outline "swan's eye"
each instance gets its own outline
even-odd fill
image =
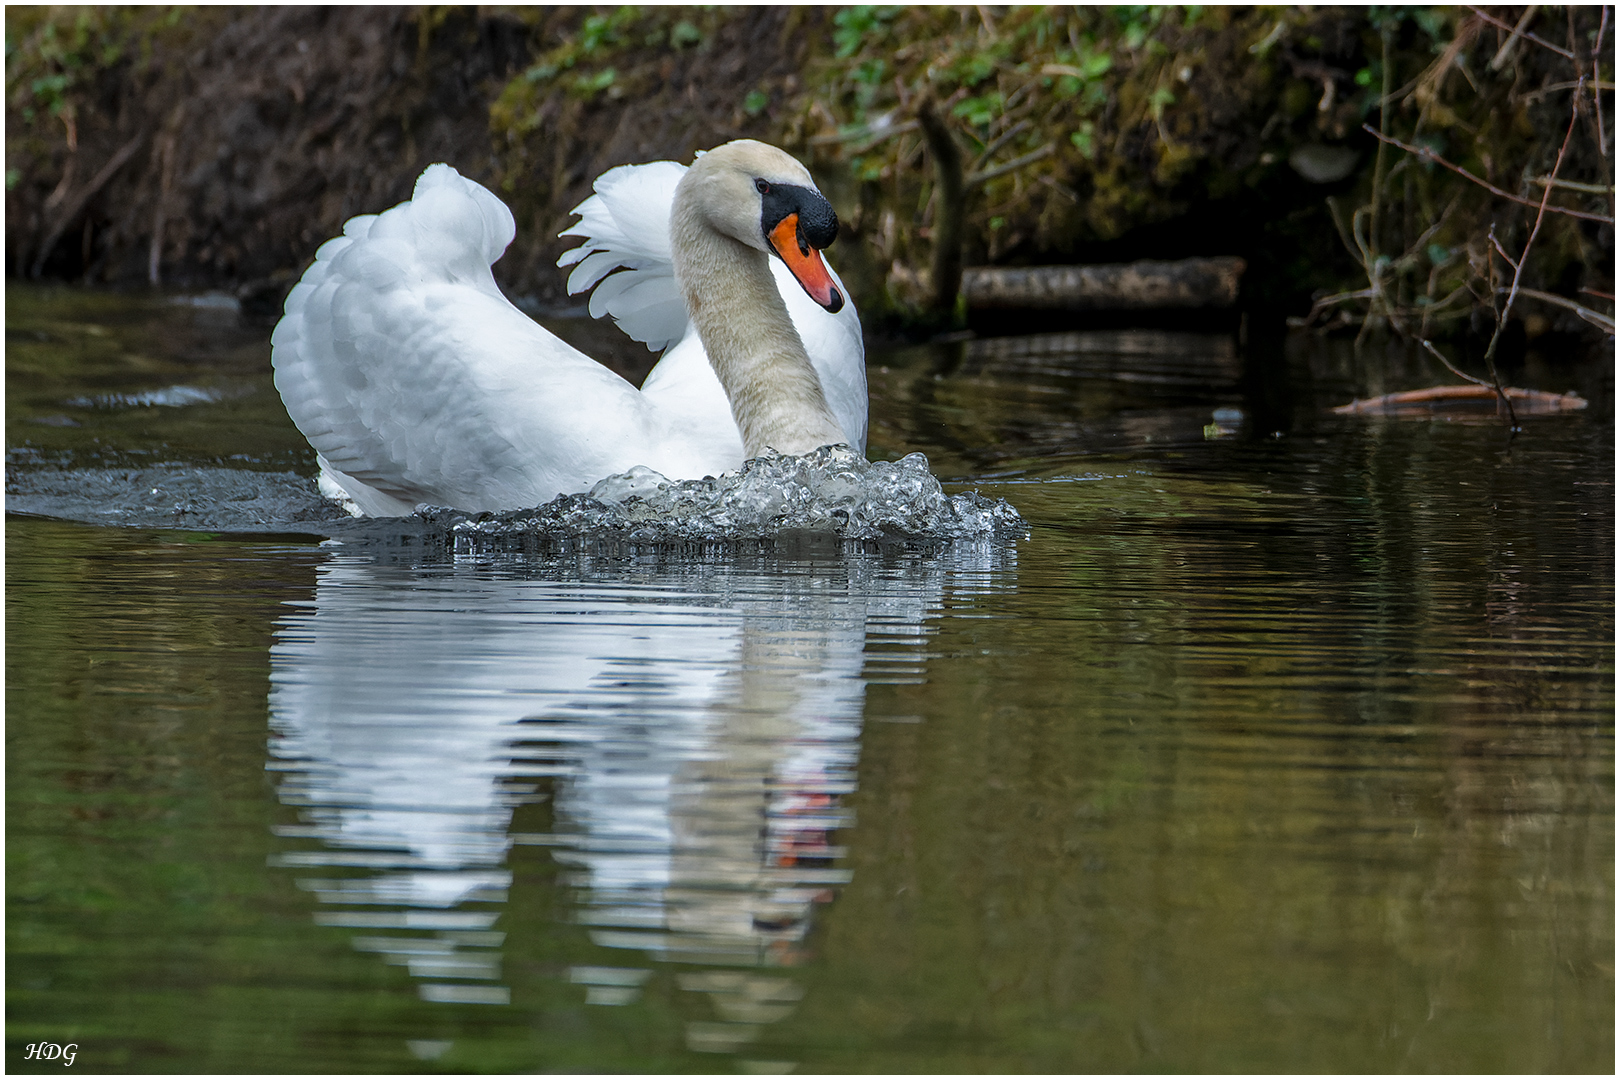
[[[770,184],[762,179],[756,179],[755,183],[756,189],[760,194],[765,195],[769,194],[771,190]]]

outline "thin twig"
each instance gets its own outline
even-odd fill
[[[1391,21],[1386,19],[1381,30],[1382,83],[1379,113],[1379,139],[1384,140],[1386,136],[1389,106],[1381,103],[1391,95],[1392,71],[1390,62],[1392,27]],[[1384,144],[1381,140],[1376,156],[1372,187],[1372,211],[1370,216],[1369,235],[1372,250],[1375,258],[1379,245],[1379,210],[1383,194],[1382,189],[1386,179],[1386,160]]]
[[[1045,174],[1036,176],[1037,181],[1057,191],[1073,203],[1079,203],[1082,199],[1073,189]]]
[[[1453,196],[1451,201],[1436,219],[1409,247],[1409,251],[1414,253],[1425,248],[1429,240],[1441,229],[1459,201],[1461,195]]]
[[[1422,160],[1431,161],[1459,174],[1480,186],[1503,198],[1523,205],[1541,208],[1544,204],[1512,194],[1482,179],[1465,169],[1450,162],[1427,147],[1406,143],[1398,139],[1383,135],[1368,125],[1362,124],[1363,129],[1376,138],[1419,156]],[[1591,213],[1558,206],[1546,205],[1544,210],[1578,218],[1610,224],[1615,223],[1612,216]]]
[[[886,129],[874,131],[869,125],[858,130],[812,136],[806,141],[813,145],[822,145],[838,143],[851,143],[865,139],[873,140],[867,145],[861,148],[861,153],[889,139],[918,129],[918,123],[914,120],[908,120],[896,124],[892,124]]]
[[[1465,283],[1459,286],[1445,297],[1421,308],[1422,322],[1420,329],[1420,336],[1427,337],[1428,325],[1430,319],[1455,317],[1460,316],[1470,309],[1475,296]],[[1448,304],[1466,297],[1470,303],[1468,308],[1451,311],[1446,310]]]
[[[1519,290],[1519,295],[1531,298],[1570,310],[1586,321],[1612,334],[1615,332],[1615,320],[1566,298],[1558,295],[1522,286]]]
[[[1432,355],[1438,359],[1446,368],[1459,377],[1471,383],[1487,388],[1500,395],[1500,399],[1504,402],[1508,400],[1502,390],[1491,381],[1481,379],[1463,372],[1454,365],[1427,339],[1418,339],[1420,344]]]
[[[1377,290],[1368,287],[1368,289],[1344,292],[1321,298],[1316,301],[1308,321],[1313,320],[1318,312],[1336,304],[1352,300],[1371,299],[1378,295]]]
[[[1484,359],[1502,401],[1508,410],[1511,425],[1517,426],[1511,403],[1502,391],[1502,386],[1494,361],[1495,354],[1512,308],[1519,294],[1523,268],[1528,263],[1530,252],[1543,222],[1548,201],[1554,189],[1551,183],[1544,187],[1542,200],[1534,225],[1514,269],[1514,273],[1505,304],[1496,315],[1497,323],[1484,355]],[[1579,104],[1581,88],[1577,88],[1572,100],[1571,119],[1549,178],[1556,180],[1579,118]]]
[[[1030,122],[1026,119],[1021,119],[998,137],[991,141],[974,164],[975,169],[985,164],[991,156],[1028,127]]]
[[[1613,194],[1614,189],[1612,185],[1601,185],[1581,183],[1559,179],[1555,180],[1550,177],[1537,177],[1531,179],[1530,183],[1557,187],[1561,189],[1593,194],[1606,195]]]
[[[1513,29],[1509,36],[1488,65],[1490,70],[1499,70],[1504,65],[1522,34],[1525,28],[1538,10],[1538,5],[1531,5],[1527,6],[1518,23]]]
[[[1341,212],[1335,197],[1329,196],[1326,200],[1333,221],[1339,233],[1342,242],[1347,251],[1353,255],[1357,253],[1356,246],[1352,243],[1348,232],[1341,218]]]
[[[1536,43],[1568,59],[1574,59],[1574,54],[1569,50],[1552,44],[1532,33],[1524,32],[1518,35],[1525,39]],[[1481,18],[1511,33],[1518,33],[1514,27],[1499,19],[1472,5],[1467,5],[1469,10]]]
[[[1573,89],[1580,85],[1579,80],[1571,80],[1551,84],[1521,95],[1518,100],[1528,102],[1551,94]],[[1607,82],[1599,83],[1595,80],[1588,80],[1588,85],[1594,85],[1595,90],[1608,91],[1614,91],[1614,83]]]
[[[998,177],[1045,158],[1055,152],[1055,145],[1050,143],[1032,152],[1026,154],[990,169],[970,174],[964,180],[965,186],[972,187],[983,184]]]
[[[1601,92],[1602,86],[1600,79],[1599,58],[1602,54],[1602,42],[1605,35],[1610,10],[1608,6],[1602,6],[1600,24],[1592,56],[1594,98],[1600,154],[1604,158],[1608,158],[1601,106]],[[1608,88],[1613,89],[1613,84]]]
[[[1501,318],[1505,320],[1516,298],[1524,265],[1541,226],[1553,188],[1551,183],[1545,187],[1541,204],[1533,228],[1515,269],[1513,281]],[[1579,116],[1578,100],[1580,95],[1577,89],[1569,126],[1549,178],[1555,181],[1564,159]],[[1487,351],[1487,358],[1494,356],[1494,336],[1492,346]]]
[[[40,251],[31,269],[31,276],[38,278],[56,243],[68,226],[112,177],[135,154],[147,137],[144,131],[137,134],[115,152],[99,172],[67,203],[66,207],[59,215],[42,243]]]
[[[1504,261],[1517,270],[1519,265],[1512,257],[1508,255],[1495,235],[1493,221],[1488,230],[1488,237],[1492,246]]]

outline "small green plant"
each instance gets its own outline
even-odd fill
[[[834,16],[834,30],[833,37],[836,48],[836,55],[840,58],[850,57],[867,45],[880,43],[887,35],[888,26],[903,9],[898,6],[852,6],[838,11]]]
[[[670,45],[678,50],[699,45],[703,40],[703,34],[693,23],[681,19],[670,29],[668,37]]]
[[[575,92],[585,97],[589,97],[612,86],[616,77],[616,69],[609,67],[592,74],[583,74],[577,77],[574,83]]]

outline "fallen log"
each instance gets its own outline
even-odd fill
[[[1453,404],[1472,404],[1497,401],[1496,390],[1490,386],[1464,384],[1438,386],[1417,390],[1386,394],[1371,399],[1357,400],[1331,410],[1337,415],[1424,415]],[[1574,411],[1586,408],[1589,402],[1572,392],[1560,394],[1510,387],[1502,391],[1523,412],[1538,413]]]
[[[962,291],[969,309],[1033,309],[1087,311],[1226,308],[1235,304],[1246,263],[1239,257],[1213,257],[1168,261],[1143,260],[1127,264],[1048,266],[1021,268],[969,268],[963,271]]]

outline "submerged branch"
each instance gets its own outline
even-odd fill
[[[1413,406],[1469,401],[1487,400],[1496,397],[1495,388],[1474,386],[1438,386],[1423,389],[1393,393],[1336,407],[1331,411],[1341,415],[1404,412]],[[1573,393],[1557,394],[1514,387],[1508,387],[1504,392],[1508,398],[1529,406],[1531,412],[1555,412],[1580,410],[1588,407],[1588,401]]]

